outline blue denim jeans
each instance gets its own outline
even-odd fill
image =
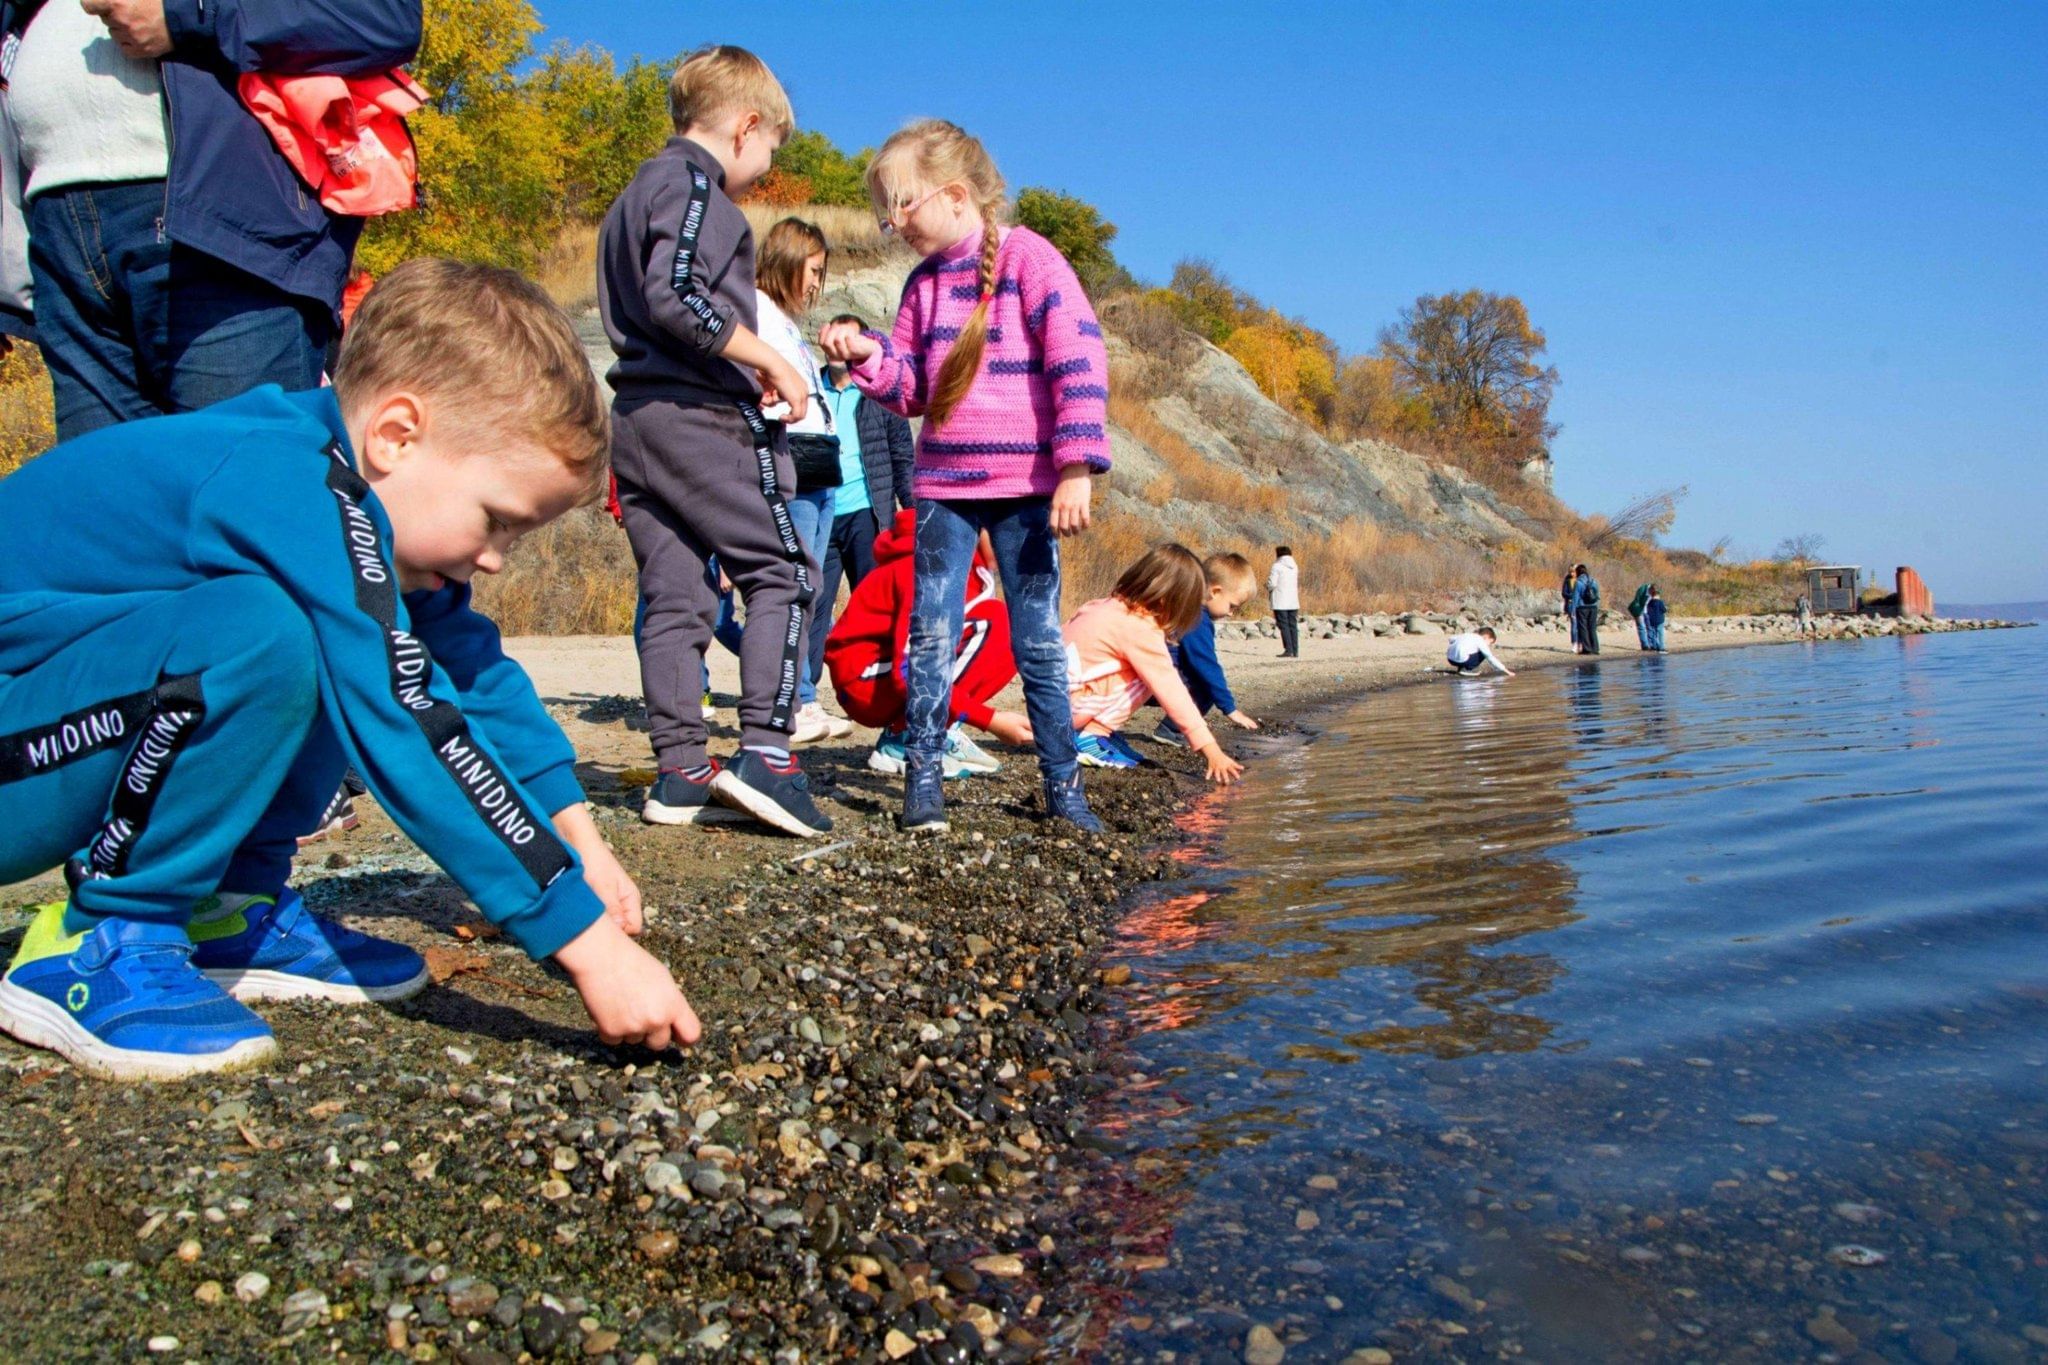
[[[320,386],[333,322],[326,305],[284,293],[268,283],[163,237],[164,181],[68,186],[40,194],[29,205],[30,260],[37,335],[52,377],[58,438],[63,441],[118,422],[207,406],[269,382],[296,391]]]
[[[786,496],[786,502],[801,543],[814,561],[822,562],[825,543],[831,537],[836,489],[828,488]],[[799,705],[809,705],[817,699],[817,674],[810,662],[813,652],[807,649],[803,658],[803,671],[798,694]],[[818,615],[814,613],[806,629],[813,631],[819,630]],[[829,618],[829,605],[823,614]]]
[[[962,631],[967,581],[980,531],[989,533],[1010,616],[1012,643],[1042,772],[1049,780],[1068,780],[1078,769],[1068,685],[1067,658],[1060,620],[1061,584],[1058,545],[1050,531],[1048,497],[973,501],[918,499],[913,608],[907,651],[906,749],[913,760],[939,761],[947,728],[955,718],[948,714],[955,646]]]

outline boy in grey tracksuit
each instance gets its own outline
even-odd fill
[[[790,127],[785,97],[778,112],[707,96],[695,110],[676,105],[678,134],[642,167],[602,222],[598,269],[600,307],[617,362],[607,377],[615,390],[613,455],[623,519],[639,568],[645,615],[639,639],[643,684],[659,774],[643,808],[643,819],[662,824],[697,823],[720,802],[793,834],[808,836],[830,830],[787,749],[817,571],[796,533],[784,499],[795,480],[781,425],[764,420],[761,408],[781,397],[800,415],[807,382],[756,335],[754,248],[749,223],[730,197],[757,180]],[[722,771],[709,760],[701,711],[702,661],[719,605],[704,571],[712,553],[743,596],[748,613],[741,651],[741,753]],[[712,60],[730,61],[737,49],[711,49]],[[707,55],[686,62],[679,81]]]

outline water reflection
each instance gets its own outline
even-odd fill
[[[1776,1360],[1792,1356],[2025,1360],[2048,1340],[2034,1280],[2048,1253],[2048,967],[2035,950],[2048,923],[2048,879],[2035,846],[2048,815],[2048,734],[2014,720],[2048,713],[2048,650],[2039,639],[1949,637],[1940,641],[1615,660],[1488,684],[1446,682],[1375,697],[1334,721],[1322,742],[1266,761],[1239,796],[1205,802],[1187,879],[1137,907],[1123,929],[1134,985],[1113,1053],[1130,1074],[1095,1117],[1133,1150],[1098,1176],[1107,1287],[1099,1345],[1107,1354],[1239,1359],[1252,1321],[1280,1332],[1292,1363],[1379,1345],[1401,1358]]]

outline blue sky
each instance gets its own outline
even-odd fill
[[[1359,350],[1417,294],[1476,287],[1520,294],[1545,332],[1563,381],[1554,402],[1560,494],[1583,511],[1609,510],[1644,490],[1690,485],[1673,540],[1700,546],[1729,534],[1737,553],[1763,554],[1794,531],[1824,534],[1827,555],[1878,571],[1911,562],[1947,600],[2048,598],[2048,436],[2048,6],[1759,5],[1259,4],[746,4],[537,0],[550,37],[662,59],[705,41],[735,41],[761,52],[788,84],[801,121],[850,148],[873,144],[914,115],[949,116],[987,140],[1013,186],[1047,184],[1094,201],[1119,228],[1118,257],[1141,277],[1163,280],[1180,257],[1207,256],[1245,288]]]

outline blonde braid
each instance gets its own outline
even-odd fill
[[[1000,229],[993,210],[1000,208],[1000,199],[983,205],[985,227],[979,260],[979,300],[933,381],[926,407],[926,418],[936,428],[941,428],[967,395],[979,373],[987,339],[988,323],[996,282],[997,258],[1000,246]]]

